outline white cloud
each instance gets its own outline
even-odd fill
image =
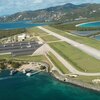
[[[42,3],[44,1],[42,0],[33,0],[33,3]]]
[[[100,4],[100,0],[91,0],[93,1],[89,0],[0,0],[0,15],[10,14],[15,13],[20,11],[31,10],[43,9],[44,8],[53,6],[60,5],[67,3],[73,3],[77,4],[91,2],[89,3],[95,2],[99,2]]]

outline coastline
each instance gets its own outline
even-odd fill
[[[81,25],[93,23],[98,22],[100,22],[100,21],[93,21],[91,22],[87,22],[75,25],[77,27]]]
[[[66,83],[68,83],[79,87],[91,90],[98,92],[100,92],[100,85],[99,87],[94,84],[94,85],[90,83],[85,82],[78,80],[76,80],[73,76],[72,78],[67,76],[67,74],[63,74],[51,61],[48,57],[49,56],[46,56],[48,59],[52,64],[53,68],[49,70],[51,71],[49,72],[53,77],[61,82]],[[76,74],[75,78],[77,76]]]
[[[69,77],[65,78],[65,77],[61,75],[62,76],[58,76],[57,74],[51,72],[51,75],[56,79],[61,82],[62,82],[66,84],[66,83],[71,84],[75,86],[79,87],[90,90],[97,92],[100,92],[100,85],[99,87],[97,86],[93,86],[95,85],[91,84],[88,83],[75,80],[76,79],[68,78]],[[60,75],[60,74],[59,73],[59,75]],[[61,79],[61,77],[62,77],[62,78]]]
[[[100,92],[100,85],[99,87],[92,84],[86,83],[87,82],[82,82],[78,80],[76,80],[72,78],[66,77],[63,75],[61,75],[57,70],[57,73],[48,71],[48,68],[45,68],[47,69],[41,72],[45,72],[48,73],[57,80],[65,84],[69,84],[82,88],[94,91],[96,92]],[[23,72],[19,71],[17,72],[21,72],[21,73]],[[9,69],[10,71],[12,70],[10,69]]]

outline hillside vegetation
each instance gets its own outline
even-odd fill
[[[67,4],[54,7],[52,7],[48,8],[35,11],[26,11],[17,13],[9,16],[3,17],[0,18],[0,22],[6,22],[10,21],[8,22],[15,21],[30,20],[32,20],[34,22],[40,22],[38,23],[43,22],[68,22],[72,21],[87,20],[87,19],[100,20],[100,4],[92,4],[88,3],[84,4],[76,5],[69,3]]]
[[[24,29],[15,29],[13,30],[0,30],[0,39],[3,38],[12,36],[18,34],[26,32],[26,30]]]

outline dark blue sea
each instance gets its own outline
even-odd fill
[[[73,85],[67,84],[60,82],[50,75],[51,74],[46,73],[42,73],[35,75],[31,77],[27,77],[21,74],[17,74],[14,76],[9,76],[9,72],[7,71],[5,71],[0,74],[0,100],[100,100],[100,93],[99,93],[85,89],[78,87],[77,87]]]
[[[13,22],[5,23],[0,23],[0,30],[8,30],[15,29],[28,28],[36,26],[41,26],[45,24],[41,23],[34,23],[31,21],[21,21],[17,22]]]

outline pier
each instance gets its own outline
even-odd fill
[[[25,75],[29,77],[35,75],[41,72],[41,70],[39,71],[37,71],[33,73],[28,73]]]

